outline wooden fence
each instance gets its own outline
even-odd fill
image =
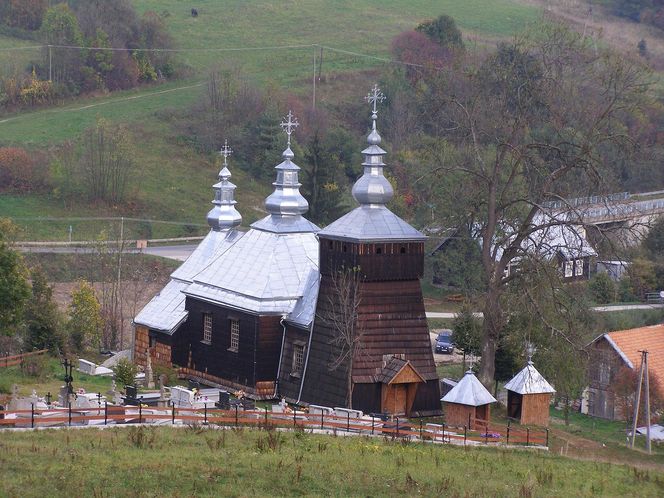
[[[339,416],[322,413],[312,414],[298,411],[280,413],[267,410],[242,410],[237,406],[229,410],[215,409],[153,408],[118,406],[105,404],[97,408],[84,410],[73,408],[57,410],[36,410],[0,411],[0,428],[21,427],[30,427],[126,424],[211,424],[229,427],[279,428],[300,430],[313,429],[369,435],[378,435],[424,441],[463,444],[501,444],[548,447],[549,439],[547,429],[514,428],[508,425],[504,428],[495,427],[484,430],[471,430],[467,427],[458,427],[427,423],[422,420],[415,422],[405,419],[396,418],[386,421],[378,417],[368,416],[360,419],[349,416]],[[8,415],[16,415],[21,418],[7,418]]]
[[[4,356],[0,357],[0,367],[9,367],[19,365],[23,362],[24,359],[30,357],[45,354],[49,350],[45,349],[37,351],[10,356]]]

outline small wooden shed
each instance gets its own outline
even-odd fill
[[[482,421],[488,422],[490,418],[490,404],[497,401],[481,383],[474,374],[472,370],[468,370],[463,377],[441,400],[444,404],[444,409],[446,424],[454,426],[466,426],[470,424],[471,429],[483,428],[487,426]]]
[[[426,383],[426,381],[413,365],[401,355],[388,355],[384,357],[384,366],[377,380],[381,383],[381,407],[383,413],[388,413],[392,415],[405,415],[410,416],[412,407],[417,391],[418,385]]]
[[[530,424],[544,426],[549,426],[549,408],[551,397],[555,390],[537,370],[533,365],[532,361],[528,361],[528,364],[505,385],[508,394],[507,405],[507,411],[508,417],[513,418],[526,425]]]

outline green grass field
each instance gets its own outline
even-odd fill
[[[664,474],[651,470],[637,470],[627,466],[576,461],[544,453],[488,449],[465,449],[461,447],[387,441],[376,438],[317,436],[302,432],[288,433],[233,430],[218,431],[199,428],[171,429],[143,429],[126,428],[103,430],[51,430],[19,433],[5,432],[0,438],[0,494],[10,497],[83,495],[88,496],[294,496],[464,496],[469,497],[502,496],[661,496],[664,491]]]

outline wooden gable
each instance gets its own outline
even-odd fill
[[[397,384],[422,383],[426,381],[417,371],[410,362],[411,361],[406,361],[399,371],[397,371],[387,383],[388,385]]]

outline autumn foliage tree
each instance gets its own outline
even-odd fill
[[[101,307],[94,290],[88,282],[80,281],[75,289],[71,292],[71,302],[69,306],[67,328],[72,346],[79,351],[94,348],[98,349],[101,344],[101,332],[103,325],[101,313]]]
[[[626,366],[622,366],[615,376],[612,385],[612,390],[615,397],[615,404],[622,419],[626,421],[633,420],[638,380],[639,370],[630,368]],[[658,377],[651,372],[649,378],[649,385],[651,417],[655,419],[657,413],[660,413],[664,408],[664,392]],[[645,384],[642,393],[641,403],[637,425],[645,425]]]

